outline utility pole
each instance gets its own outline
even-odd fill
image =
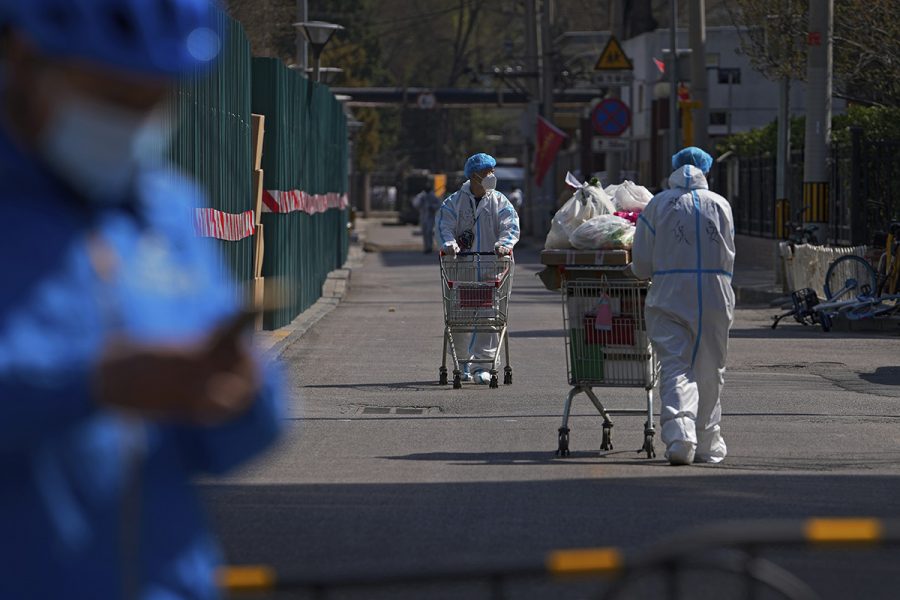
[[[819,242],[825,243],[828,234],[829,214],[829,178],[828,162],[831,136],[833,0],[818,0],[809,4],[809,20],[807,72],[806,118],[804,163],[803,204],[804,211],[803,222],[814,226]]]
[[[791,143],[790,108],[790,77],[786,70],[784,75],[779,82],[779,93],[776,168],[776,200],[775,209],[776,231],[776,238],[787,239],[790,234],[788,227],[793,211],[790,198],[791,185],[790,176]],[[781,14],[770,17],[772,23],[780,23],[782,19],[791,19],[790,27],[775,27],[768,39],[768,49],[779,62],[788,61],[793,49],[793,17],[789,5],[789,0],[783,0]]]
[[[308,60],[308,43],[300,27],[297,27],[295,43],[296,47],[296,63],[302,75],[307,76]],[[308,21],[308,0],[296,0],[296,12],[297,22],[304,23]]]
[[[689,19],[689,39],[691,51],[691,92],[692,100],[698,103],[694,113],[693,126],[693,135],[694,145],[710,152],[708,132],[709,117],[708,100],[708,76],[706,66],[706,49],[705,0],[690,0]]]
[[[612,36],[621,42],[624,35],[624,4],[623,0],[610,0],[609,4],[610,12],[610,28]],[[605,158],[605,168],[607,175],[606,185],[621,183],[622,179],[621,171],[623,154],[619,151],[611,151],[606,153]],[[607,96],[610,98],[621,99],[621,89],[617,86],[612,86]]]
[[[678,122],[677,76],[678,63],[677,44],[677,0],[671,0],[670,35],[670,55],[671,57],[669,78],[669,148],[671,157],[678,152],[679,147]]]
[[[537,75],[539,71],[538,62],[538,44],[536,0],[525,0],[526,56],[526,70],[529,74],[528,83],[529,98],[527,110],[523,123],[525,138],[532,142],[530,147],[527,143],[524,150],[525,178],[526,219],[525,230],[532,235],[537,235],[541,233],[536,228],[536,223],[540,208],[540,204],[537,200],[537,191],[534,181],[534,173],[533,168],[536,124],[539,111],[540,84]]]
[[[541,75],[542,100],[541,105],[541,115],[550,122],[554,122],[554,111],[553,100],[555,75],[552,60],[551,21],[551,0],[542,0],[541,11],[541,33],[540,37],[542,62]],[[536,226],[541,231],[549,230],[549,216],[555,206],[555,191],[556,170],[555,163],[549,170],[544,179],[541,194],[541,204]]]

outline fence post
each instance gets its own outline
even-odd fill
[[[867,219],[868,215],[865,209],[866,199],[863,191],[862,128],[854,125],[850,128],[851,138],[851,188],[850,197],[851,241],[852,245],[862,245],[868,243]]]

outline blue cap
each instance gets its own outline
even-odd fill
[[[473,155],[467,159],[464,169],[465,177],[470,178],[473,173],[486,169],[496,167],[496,160],[491,156],[485,153],[479,153],[474,155]]]
[[[685,165],[691,165],[697,167],[704,173],[708,173],[711,168],[713,160],[711,155],[699,148],[693,146],[684,148],[672,156],[672,168],[676,170]]]
[[[0,0],[0,24],[21,31],[44,52],[51,55],[80,58],[129,71],[168,76],[176,76],[212,65],[222,49],[224,35],[217,11],[208,0],[5,0]]]

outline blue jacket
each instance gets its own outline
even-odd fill
[[[0,135],[0,254],[3,264],[0,292],[0,533],[0,598],[138,598],[152,600],[218,597],[212,575],[219,556],[190,479],[199,474],[224,472],[271,444],[280,429],[282,396],[273,374],[267,372],[265,389],[251,410],[223,426],[205,428],[135,421],[97,405],[90,394],[90,374],[105,341],[118,332],[143,341],[188,339],[205,333],[238,308],[236,295],[223,279],[215,258],[213,241],[195,237],[191,223],[191,199],[197,197],[189,183],[165,172],[141,173],[130,209],[81,205],[34,160],[20,153],[5,136]],[[118,258],[109,272],[92,259],[89,240],[99,236]]]

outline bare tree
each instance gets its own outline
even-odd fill
[[[841,0],[835,3],[833,42],[834,46],[834,73],[835,95],[861,103],[894,106],[900,104],[900,18],[900,0]],[[741,48],[756,69],[771,79],[789,78],[805,80],[806,70],[809,0],[731,0],[728,6],[741,39]]]

